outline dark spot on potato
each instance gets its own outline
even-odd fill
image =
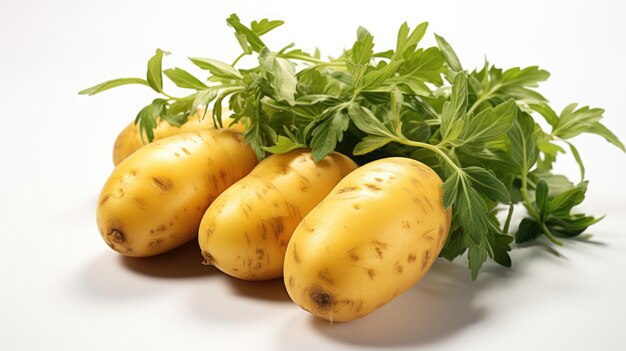
[[[234,273],[235,272],[238,272],[240,270],[237,268],[233,268]]]
[[[401,266],[399,262],[400,261],[396,262],[394,266],[395,266],[396,271],[400,274],[404,273],[403,272],[403,269],[402,264]]]
[[[222,181],[225,182],[227,181],[228,174],[227,173],[224,169],[220,169],[219,171],[219,175]]]
[[[402,223],[402,227],[405,229],[410,229],[411,227],[411,225],[409,221],[407,220],[403,220]]]
[[[180,157],[181,156],[178,152],[174,152],[174,154],[176,157]]]
[[[325,281],[330,284],[334,284],[334,280],[332,278],[330,273],[328,269],[326,267],[326,269],[319,271],[318,274],[319,278]]]
[[[208,236],[212,235],[215,229],[215,223],[211,223],[208,228],[207,228],[205,232],[206,236]]]
[[[182,147],[182,151],[187,155],[190,155],[190,152],[184,147]]]
[[[412,253],[408,255],[407,262],[410,263],[414,262],[416,259],[416,255]]]
[[[142,209],[143,209],[147,208],[147,204],[146,204],[145,200],[142,199],[137,197],[134,197],[133,200],[135,202],[136,206]]]
[[[273,217],[271,222],[272,228],[276,237],[278,237],[283,234],[284,230],[283,218],[281,217]]]
[[[353,204],[353,208],[356,210],[360,210],[361,209],[360,205],[356,204]]]
[[[358,190],[358,187],[357,187],[351,186],[353,187],[346,187],[338,190],[337,193],[339,194],[347,192],[355,191]]]
[[[132,170],[128,173],[132,176],[137,176],[137,171],[133,170]]]
[[[263,249],[260,248],[256,250],[257,259],[259,260],[263,259],[263,258],[265,254],[265,253]]]
[[[202,255],[204,259],[202,263],[204,265],[211,266],[215,264],[216,262],[213,256],[207,251],[202,251]]]
[[[376,181],[380,183],[383,182],[383,179],[379,177],[374,178],[375,180]]]
[[[280,205],[276,202],[273,203],[274,208],[278,208],[279,206]]]
[[[115,228],[111,228],[107,234],[109,239],[111,242],[120,244],[124,242],[125,240],[125,234],[120,230]]]
[[[430,252],[431,251],[428,250],[424,251],[424,255],[422,261],[422,263],[421,267],[423,271],[424,270],[428,264],[430,257]]]
[[[425,201],[427,206],[428,206],[430,210],[433,210],[434,209],[433,206],[431,202],[427,197],[423,196],[423,200]]]
[[[163,232],[167,230],[167,226],[165,225],[161,225],[154,229],[155,232]]]
[[[327,311],[331,310],[334,304],[333,297],[329,293],[324,290],[317,287],[315,287],[310,290],[309,296],[317,310],[322,311]]]
[[[412,178],[414,177],[410,178],[410,182],[415,186],[417,186],[421,185],[421,182],[416,178]]]
[[[321,173],[320,172],[316,172],[316,175],[319,177],[321,177]]]
[[[107,195],[103,196],[99,203],[99,206],[103,206],[109,199],[112,196],[110,195]]]
[[[378,186],[373,184],[364,184],[367,188],[373,191],[379,191],[383,189]]]
[[[375,270],[371,269],[368,269],[368,275],[371,280],[373,280],[376,274]]]
[[[156,239],[150,242],[149,242],[148,246],[152,248],[158,247],[159,246],[163,244],[163,239]]]
[[[421,204],[421,200],[417,197],[412,197],[412,201],[417,204]]]
[[[170,222],[169,225],[172,226],[173,226],[173,222]]]
[[[288,284],[292,289],[295,285],[295,277],[293,276],[289,276],[288,280]]]
[[[354,253],[350,253],[350,258],[352,261],[356,261],[355,262],[360,260],[359,256],[358,255]]]
[[[293,250],[293,258],[295,263],[300,263],[300,258],[297,249],[296,245],[294,243]]]
[[[167,178],[163,177],[152,177],[152,181],[155,186],[157,186],[160,190],[165,192],[169,190],[173,187],[173,184],[171,180]]]
[[[445,230],[443,226],[439,226],[438,231],[438,237],[439,241],[442,241],[444,234]]]

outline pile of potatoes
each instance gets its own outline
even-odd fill
[[[131,123],[118,137],[114,150],[115,169],[104,186],[97,206],[97,224],[104,241],[114,250],[126,256],[145,257],[166,252],[194,239],[198,240],[205,264],[212,265],[227,274],[243,280],[263,280],[283,277],[289,296],[301,307],[319,317],[332,321],[348,321],[365,316],[408,289],[425,274],[439,254],[447,238],[452,214],[442,206],[441,180],[433,170],[421,163],[407,158],[385,158],[358,167],[348,156],[334,152],[315,164],[309,150],[300,149],[285,154],[269,156],[260,163],[241,135],[242,125],[236,124],[227,129],[214,129],[210,118],[200,119],[201,110],[180,128],[161,121],[155,132],[155,141],[144,146],[136,126]]]

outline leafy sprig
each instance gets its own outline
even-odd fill
[[[450,260],[466,253],[472,278],[476,278],[484,262],[489,258],[504,266],[511,266],[510,249],[513,240],[521,244],[544,236],[558,246],[563,239],[577,236],[601,219],[574,212],[574,208],[583,202],[588,184],[582,159],[571,139],[583,133],[597,134],[624,151],[624,144],[601,123],[603,109],[568,105],[558,116],[536,88],[549,77],[548,71],[535,67],[501,69],[487,61],[480,69],[466,71],[449,43],[441,36],[435,35],[437,47],[419,47],[429,25],[425,22],[411,29],[406,22],[399,27],[395,49],[377,51],[372,33],[360,27],[353,46],[334,58],[322,59],[319,50],[310,54],[290,44],[274,51],[263,42],[262,36],[282,25],[282,21],[264,19],[245,25],[234,13],[227,20],[243,52],[230,63],[204,57],[189,57],[192,63],[207,73],[201,79],[179,67],[162,69],[162,61],[169,53],[159,49],[148,63],[146,78],[125,78],[108,81],[80,92],[91,95],[122,85],[137,84],[149,87],[161,95],[139,111],[135,120],[146,142],[152,141],[158,118],[179,126],[200,107],[209,107],[215,125],[221,126],[222,105],[227,102],[235,120],[244,122],[247,127],[244,136],[260,158],[301,148],[311,148],[315,160],[320,160],[334,150],[351,155],[360,163],[389,156],[409,157],[430,165],[443,179],[443,206],[453,209],[452,229],[441,255]],[[557,154],[567,153],[561,145],[566,146],[580,166],[581,182],[575,185],[565,177],[551,173]],[[165,92],[163,75],[180,88],[191,90],[185,97],[174,97]],[[517,204],[523,206],[529,214],[517,226],[511,222]],[[244,56],[255,56],[257,64],[243,68],[238,64]],[[545,132],[534,120],[540,114],[552,129]],[[502,223],[496,213],[504,208],[508,211]]]

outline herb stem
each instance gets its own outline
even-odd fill
[[[424,148],[434,152],[443,159],[456,171],[460,174],[464,173],[462,169],[442,150],[438,147],[434,145],[426,143],[414,141],[406,139],[396,139],[397,142],[408,146],[412,146]]]
[[[245,56],[248,55],[244,52],[242,53],[235,59],[231,65],[232,66],[234,67],[238,62],[241,59]]]
[[[508,214],[507,215],[504,226],[502,231],[504,235],[505,234],[508,235],[509,228],[513,213],[514,209],[514,206],[512,202],[509,206]]]
[[[468,114],[472,113],[478,107],[484,102],[491,98],[493,93],[497,91],[500,87],[500,84],[496,84],[486,93],[476,100],[468,110],[467,113]]]
[[[521,194],[523,198],[526,207],[528,211],[535,220],[540,226],[547,238],[553,243],[559,246],[563,245],[561,241],[560,241],[554,236],[546,225],[537,211],[530,200],[528,193],[527,182],[528,184],[527,176],[526,172],[522,172],[521,176],[522,185],[521,190]]]

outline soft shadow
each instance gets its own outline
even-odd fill
[[[130,271],[123,266],[120,261],[119,255],[111,252],[106,252],[93,259],[81,272],[77,280],[78,290],[81,295],[94,296],[99,298],[114,299],[130,299],[141,296],[145,296],[154,294],[156,290],[152,282]]]
[[[192,241],[173,250],[156,256],[143,258],[121,257],[121,261],[125,267],[139,274],[155,277],[170,278],[186,278],[204,276],[212,274],[218,271],[213,267],[209,267],[202,264],[202,260],[201,251],[196,240]]]
[[[486,315],[484,309],[473,304],[475,297],[488,283],[483,279],[479,282],[471,282],[466,267],[446,262],[438,262],[421,282],[384,307],[361,319],[347,323],[332,323],[316,318],[311,318],[311,323],[314,328],[325,336],[347,344],[367,346],[403,347],[409,345],[429,344],[458,332],[479,321]]]
[[[246,281],[230,277],[229,282],[230,284],[237,295],[252,299],[256,299],[279,302],[290,302],[291,300],[287,292],[282,278],[264,281]]]

